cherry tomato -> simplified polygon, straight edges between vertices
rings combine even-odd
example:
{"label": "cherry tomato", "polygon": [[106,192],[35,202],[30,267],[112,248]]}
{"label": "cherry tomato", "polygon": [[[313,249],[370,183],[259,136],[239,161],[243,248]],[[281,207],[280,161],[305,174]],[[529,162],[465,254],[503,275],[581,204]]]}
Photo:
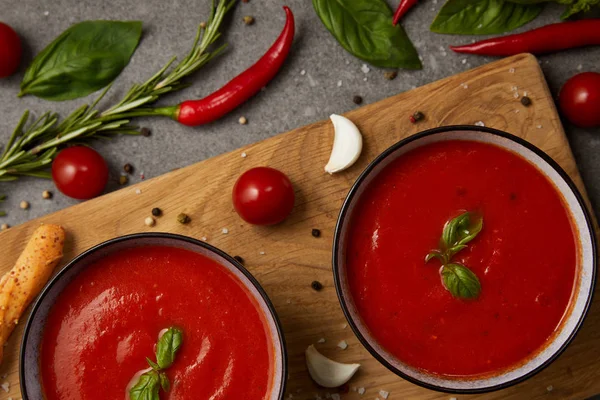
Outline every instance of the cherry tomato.
{"label": "cherry tomato", "polygon": [[21,42],[19,37],[15,31],[8,25],[0,22],[0,78],[6,77],[14,73],[17,69],[20,63],[22,51]]}
{"label": "cherry tomato", "polygon": [[249,170],[242,174],[238,179],[233,189],[233,203],[236,210],[240,217],[249,223],[257,225],[272,225],[282,222],[291,212],[293,208],[295,199],[294,190],[288,177],[283,173],[275,169],[266,167],[258,167]]}
{"label": "cherry tomato", "polygon": [[89,147],[81,146],[76,146],[65,149],[58,153],[52,164],[52,177],[58,189],[64,194],[70,197],[81,200],[89,199],[100,195],[103,191],[108,180],[109,174],[108,167],[103,157],[97,152]]}
{"label": "cherry tomato", "polygon": [[575,125],[583,128],[600,127],[600,73],[590,72],[586,72],[575,75],[566,82],[562,88],[559,95],[559,101],[561,110],[564,116]]}

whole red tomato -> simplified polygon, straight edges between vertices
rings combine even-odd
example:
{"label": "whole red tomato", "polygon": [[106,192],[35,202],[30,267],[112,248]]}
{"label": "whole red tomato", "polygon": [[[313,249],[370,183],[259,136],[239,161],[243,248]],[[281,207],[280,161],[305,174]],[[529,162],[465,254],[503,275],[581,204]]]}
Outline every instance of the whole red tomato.
{"label": "whole red tomato", "polygon": [[249,223],[257,225],[272,225],[282,222],[291,212],[293,208],[295,199],[294,190],[288,177],[283,173],[275,169],[266,167],[257,167],[247,171],[240,176],[234,186],[233,191],[233,203],[236,210],[240,217]]}
{"label": "whole red tomato", "polygon": [[108,167],[103,157],[97,152],[89,147],[81,146],[75,146],[63,150],[59,152],[52,164],[52,177],[58,189],[64,194],[70,197],[81,200],[89,199],[100,195],[103,191],[108,180],[109,174]]}
{"label": "whole red tomato", "polygon": [[16,32],[8,25],[0,22],[0,78],[6,77],[14,73],[17,69],[20,63],[22,51],[21,42]]}
{"label": "whole red tomato", "polygon": [[600,126],[600,73],[590,72],[585,72],[574,76],[567,81],[562,88],[559,95],[559,101],[561,110],[564,116],[574,124],[580,127],[587,128]]}

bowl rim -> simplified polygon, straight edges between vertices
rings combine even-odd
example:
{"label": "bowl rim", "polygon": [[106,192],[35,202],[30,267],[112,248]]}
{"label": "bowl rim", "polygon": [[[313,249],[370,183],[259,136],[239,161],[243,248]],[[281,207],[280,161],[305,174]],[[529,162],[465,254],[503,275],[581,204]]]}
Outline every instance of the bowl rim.
{"label": "bowl rim", "polygon": [[[594,294],[597,276],[597,241],[590,212],[579,190],[570,177],[559,164],[543,151],[531,143],[519,137],[497,129],[470,125],[448,125],[433,128],[422,131],[396,142],[381,153],[363,170],[351,187],[341,207],[334,231],[332,254],[332,268],[337,296],[346,320],[361,343],[375,359],[393,373],[414,384],[428,389],[446,393],[459,394],[475,394],[486,393],[510,387],[524,381],[542,371],[562,354],[578,333],[589,311]],[[585,217],[586,228],[591,237],[592,260],[594,265],[592,272],[590,289],[580,318],[567,339],[559,349],[535,369],[517,378],[497,385],[473,389],[454,389],[428,383],[415,378],[399,370],[389,363],[373,348],[362,334],[354,322],[343,294],[341,279],[339,272],[339,254],[341,237],[341,227],[347,216],[349,206],[359,188],[375,167],[401,147],[422,138],[451,131],[474,131],[499,136],[513,141],[531,151],[544,160],[565,182],[575,197]]]}
{"label": "bowl rim", "polygon": [[23,400],[31,400],[27,393],[24,365],[26,342],[36,313],[51,288],[76,264],[95,252],[113,244],[136,239],[159,238],[166,238],[197,245],[223,258],[240,271],[257,291],[265,303],[276,328],[281,352],[281,385],[278,396],[279,400],[283,400],[287,384],[288,360],[286,343],[282,325],[275,308],[270,299],[256,278],[239,262],[227,253],[210,244],[188,236],[164,232],[143,232],[119,236],[102,242],[84,251],[71,260],[46,284],[37,298],[28,316],[21,340],[19,355],[19,373],[21,396]]}

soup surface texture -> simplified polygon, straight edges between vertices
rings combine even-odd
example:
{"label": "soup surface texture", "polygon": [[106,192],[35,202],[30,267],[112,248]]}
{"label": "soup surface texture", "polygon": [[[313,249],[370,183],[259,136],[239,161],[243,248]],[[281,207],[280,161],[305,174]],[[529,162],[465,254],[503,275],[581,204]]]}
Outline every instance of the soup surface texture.
{"label": "soup surface texture", "polygon": [[[538,169],[521,157],[494,145],[472,141],[444,141],[425,145],[410,151],[386,167],[371,183],[360,199],[351,219],[347,243],[346,264],[350,293],[358,313],[376,341],[403,362],[433,374],[448,376],[474,376],[498,372],[518,365],[540,350],[555,333],[568,309],[576,277],[578,245],[562,197],[553,185]],[[441,284],[439,260],[423,261],[427,253],[437,248],[445,223],[463,211],[473,211],[483,216],[483,229],[473,241],[453,258],[473,271],[481,282],[481,295],[473,301],[454,298]]]}
{"label": "soup surface texture", "polygon": [[64,289],[50,313],[43,337],[41,352],[42,381],[47,400],[88,400],[125,399],[127,385],[138,371],[148,368],[146,357],[155,360],[155,346],[160,330],[173,326],[183,330],[183,343],[172,366],[166,372],[172,386],[168,393],[160,392],[160,398],[171,400],[209,400],[234,399],[263,400],[269,396],[274,356],[273,345],[264,315],[237,277],[213,260],[191,251],[172,247],[149,246],[122,250],[106,257],[83,271]]}

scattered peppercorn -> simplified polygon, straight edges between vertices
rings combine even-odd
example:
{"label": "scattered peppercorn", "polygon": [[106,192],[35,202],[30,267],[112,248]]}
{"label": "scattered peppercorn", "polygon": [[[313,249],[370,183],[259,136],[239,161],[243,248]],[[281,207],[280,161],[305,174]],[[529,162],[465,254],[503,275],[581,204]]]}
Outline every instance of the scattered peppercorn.
{"label": "scattered peppercorn", "polygon": [[247,118],[243,116],[239,118],[238,122],[242,125],[246,125],[248,122]]}
{"label": "scattered peppercorn", "polygon": [[398,74],[398,72],[396,71],[385,71],[384,74],[385,79],[390,80],[392,80],[396,78]]}
{"label": "scattered peppercorn", "polygon": [[319,291],[323,289],[323,285],[318,281],[313,281],[311,284],[311,288],[316,291]]}
{"label": "scattered peppercorn", "polygon": [[53,195],[53,193],[49,191],[45,190],[47,191],[43,191],[42,196],[43,199],[52,199]]}
{"label": "scattered peppercorn", "polygon": [[151,132],[149,128],[144,127],[142,128],[141,128],[140,132],[142,136],[147,137],[151,136]]}
{"label": "scattered peppercorn", "polygon": [[199,25],[201,26],[199,27],[203,29],[206,28],[207,25],[206,22],[201,22]]}
{"label": "scattered peppercorn", "polygon": [[121,175],[119,178],[119,184],[122,185],[126,185],[128,182],[128,177],[125,175]]}
{"label": "scattered peppercorn", "polygon": [[145,225],[150,227],[154,226],[156,222],[154,218],[152,217],[147,217],[144,222],[145,222]]}
{"label": "scattered peppercorn", "polygon": [[237,255],[233,257],[235,258],[234,259],[241,264],[244,264],[244,259],[241,257]]}
{"label": "scattered peppercorn", "polygon": [[0,225],[0,231],[1,231],[9,229],[9,225],[5,223],[2,223],[4,224]]}
{"label": "scattered peppercorn", "polygon": [[25,210],[30,208],[30,206],[29,202],[25,201],[21,201],[20,204],[20,208]]}
{"label": "scattered peppercorn", "polygon": [[320,237],[321,233],[322,232],[318,229],[312,229],[312,233],[311,231],[312,236],[317,238]]}
{"label": "scattered peppercorn", "polygon": [[521,104],[527,107],[532,103],[530,98],[527,96],[522,96],[520,102],[521,100]]}
{"label": "scattered peppercorn", "polygon": [[162,211],[160,208],[154,207],[151,212],[153,216],[158,217],[162,216]]}
{"label": "scattered peppercorn", "polygon": [[254,17],[250,16],[244,16],[243,18],[243,22],[247,25],[253,25],[255,21]]}
{"label": "scattered peppercorn", "polygon": [[126,163],[123,168],[126,173],[128,174],[132,174],[134,172],[134,168],[130,163]]}
{"label": "scattered peppercorn", "polygon": [[409,119],[410,119],[411,123],[416,123],[419,121],[423,120],[425,117],[423,113],[419,111],[418,111],[411,115]]}
{"label": "scattered peppercorn", "polygon": [[177,221],[182,224],[188,224],[191,220],[191,219],[188,215],[184,213],[180,213],[177,217]]}
{"label": "scattered peppercorn", "polygon": [[356,94],[353,98],[353,102],[357,105],[359,105],[363,102],[363,98],[361,96],[357,95]]}

